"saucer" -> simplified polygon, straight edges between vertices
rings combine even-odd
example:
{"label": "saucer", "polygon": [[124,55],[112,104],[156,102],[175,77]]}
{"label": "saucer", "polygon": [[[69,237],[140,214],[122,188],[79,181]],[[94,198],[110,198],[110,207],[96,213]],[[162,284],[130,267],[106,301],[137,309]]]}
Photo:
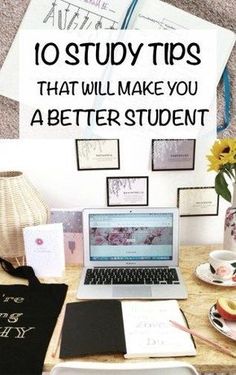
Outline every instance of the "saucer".
{"label": "saucer", "polygon": [[208,317],[209,317],[210,322],[214,328],[224,335],[236,341],[236,321],[230,321],[223,319],[221,315],[219,313],[216,307],[216,305],[213,305],[210,309]]}
{"label": "saucer", "polygon": [[236,281],[231,280],[233,279],[225,280],[217,280],[214,276],[210,271],[210,267],[209,263],[203,263],[205,264],[200,264],[196,269],[196,274],[198,278],[210,284],[215,285],[227,287],[235,287],[236,285]]}

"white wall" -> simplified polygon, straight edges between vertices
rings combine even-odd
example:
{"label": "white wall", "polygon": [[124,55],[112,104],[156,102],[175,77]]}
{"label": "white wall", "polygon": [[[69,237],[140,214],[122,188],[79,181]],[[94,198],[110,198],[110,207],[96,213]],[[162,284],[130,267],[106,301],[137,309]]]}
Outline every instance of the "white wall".
{"label": "white wall", "polygon": [[[90,207],[106,207],[106,176],[149,175],[149,206],[176,206],[177,192],[177,187],[198,186],[214,186],[215,173],[207,171],[207,161],[205,157],[214,141],[210,138],[198,139],[196,145],[196,162],[194,171],[151,172],[151,137],[138,137],[121,139],[120,145],[121,163],[121,169],[108,171],[77,171],[74,140],[0,140],[0,170],[22,170],[41,193],[48,205],[55,208]],[[221,243],[223,238],[223,229],[224,215],[227,204],[220,199],[220,211],[218,217],[195,217],[181,218],[181,244],[196,244]]]}

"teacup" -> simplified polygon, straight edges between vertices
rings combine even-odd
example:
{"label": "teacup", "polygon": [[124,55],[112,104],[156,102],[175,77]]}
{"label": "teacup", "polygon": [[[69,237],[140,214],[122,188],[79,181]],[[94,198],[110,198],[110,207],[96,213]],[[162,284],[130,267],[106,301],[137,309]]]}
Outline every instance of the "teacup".
{"label": "teacup", "polygon": [[216,279],[221,280],[228,280],[233,279],[235,278],[234,282],[235,280],[236,282],[236,252],[225,250],[216,250],[211,252],[210,251],[209,258],[210,270],[212,274]]}

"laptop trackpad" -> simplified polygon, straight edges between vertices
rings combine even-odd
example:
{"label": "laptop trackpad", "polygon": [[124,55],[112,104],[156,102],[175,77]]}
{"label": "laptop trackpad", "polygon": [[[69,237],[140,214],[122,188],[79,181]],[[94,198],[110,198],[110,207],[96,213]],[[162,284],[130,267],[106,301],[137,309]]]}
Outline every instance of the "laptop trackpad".
{"label": "laptop trackpad", "polygon": [[125,297],[135,298],[150,297],[152,296],[151,287],[147,286],[139,286],[135,285],[137,286],[113,286],[112,289],[112,296],[114,297],[127,298]]}

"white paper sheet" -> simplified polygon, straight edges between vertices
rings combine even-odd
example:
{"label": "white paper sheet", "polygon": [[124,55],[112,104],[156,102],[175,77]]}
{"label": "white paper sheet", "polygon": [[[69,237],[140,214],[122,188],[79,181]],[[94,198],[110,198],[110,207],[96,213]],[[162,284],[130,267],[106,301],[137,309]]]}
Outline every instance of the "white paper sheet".
{"label": "white paper sheet", "polygon": [[41,277],[62,277],[65,269],[64,239],[63,232],[63,228],[62,223],[58,223],[54,224],[50,224],[27,227],[23,229],[26,259],[27,265],[32,266],[35,272],[36,276]]}
{"label": "white paper sheet", "polygon": [[122,310],[124,326],[127,353],[125,356],[126,358],[139,357],[162,357],[190,355],[195,355],[196,351],[190,334],[182,331],[174,327],[169,321],[171,319],[185,326],[184,318],[180,310],[176,300],[170,300],[168,301],[157,301],[143,302],[137,301],[133,302],[127,301],[122,301]]}
{"label": "white paper sheet", "polygon": [[120,27],[131,0],[55,0],[31,0],[28,8],[15,38],[0,72],[0,94],[15,100],[19,100],[19,51],[18,47],[19,39],[19,30],[23,29],[44,30],[60,30],[67,31],[74,30],[99,29],[103,28],[112,29],[116,29]]}
{"label": "white paper sheet", "polygon": [[141,0],[129,28],[138,29],[162,29],[172,31],[179,29],[208,29],[217,30],[217,82],[219,81],[234,45],[236,39],[236,35],[231,31],[209,22],[164,2],[157,0]]}

